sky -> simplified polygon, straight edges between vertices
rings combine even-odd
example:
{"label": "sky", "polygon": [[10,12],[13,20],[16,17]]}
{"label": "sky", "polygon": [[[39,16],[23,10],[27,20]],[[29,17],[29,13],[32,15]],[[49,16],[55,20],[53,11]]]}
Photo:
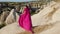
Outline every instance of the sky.
{"label": "sky", "polygon": [[33,1],[37,1],[35,0],[0,0],[0,2],[24,2]]}

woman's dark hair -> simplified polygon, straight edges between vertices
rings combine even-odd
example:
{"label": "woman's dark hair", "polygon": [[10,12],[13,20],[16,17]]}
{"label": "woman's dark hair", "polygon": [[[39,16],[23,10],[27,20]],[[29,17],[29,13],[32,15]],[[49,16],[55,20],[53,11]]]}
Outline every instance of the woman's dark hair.
{"label": "woman's dark hair", "polygon": [[32,8],[28,5],[25,6],[29,9],[30,9]]}
{"label": "woman's dark hair", "polygon": [[27,5],[25,6],[28,8],[29,8]]}

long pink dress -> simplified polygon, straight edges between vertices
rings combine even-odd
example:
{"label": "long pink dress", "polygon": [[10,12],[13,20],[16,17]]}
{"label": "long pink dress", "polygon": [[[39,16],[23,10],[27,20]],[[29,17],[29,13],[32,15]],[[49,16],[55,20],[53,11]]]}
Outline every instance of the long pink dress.
{"label": "long pink dress", "polygon": [[32,24],[31,20],[30,9],[26,7],[27,8],[24,8],[23,14],[20,15],[19,20],[19,25],[26,30],[32,32]]}

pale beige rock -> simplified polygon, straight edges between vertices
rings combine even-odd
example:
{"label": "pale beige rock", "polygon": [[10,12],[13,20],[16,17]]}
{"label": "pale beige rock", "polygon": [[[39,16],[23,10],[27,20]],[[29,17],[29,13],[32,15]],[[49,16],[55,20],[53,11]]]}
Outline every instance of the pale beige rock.
{"label": "pale beige rock", "polygon": [[38,34],[60,34],[60,22],[56,22],[56,24],[50,29],[48,29]]}
{"label": "pale beige rock", "polygon": [[0,30],[0,34],[15,34],[25,31],[17,24],[19,23],[13,23],[9,25],[4,27],[1,29]]}
{"label": "pale beige rock", "polygon": [[32,22],[33,26],[41,25],[46,24],[47,24],[47,21],[50,20],[50,17],[48,17],[48,14],[52,12],[53,10],[54,12],[54,7],[53,7],[56,3],[53,2],[50,6],[48,6],[42,10],[37,14],[34,15],[30,18],[32,18]]}
{"label": "pale beige rock", "polygon": [[9,11],[5,11],[1,14],[0,19],[0,23],[3,24],[4,23],[6,19],[9,14]]}
{"label": "pale beige rock", "polygon": [[60,21],[60,9],[58,9],[54,14],[52,17],[53,21],[55,22],[56,21]]}
{"label": "pale beige rock", "polygon": [[[5,22],[6,24],[6,25],[16,22],[18,20],[19,16],[16,12],[14,15],[13,11],[14,13],[14,9],[12,9],[10,13]],[[16,19],[15,20],[15,18],[16,18]]]}

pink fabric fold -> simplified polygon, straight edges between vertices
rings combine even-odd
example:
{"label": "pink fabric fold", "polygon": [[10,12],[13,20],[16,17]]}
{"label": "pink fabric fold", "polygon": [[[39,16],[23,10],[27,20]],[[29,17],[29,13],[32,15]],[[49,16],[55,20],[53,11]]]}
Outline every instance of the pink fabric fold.
{"label": "pink fabric fold", "polygon": [[32,24],[30,12],[30,9],[26,7],[25,9],[24,7],[24,10],[22,14],[20,15],[19,20],[20,21],[18,21],[20,26],[26,30],[32,32]]}

